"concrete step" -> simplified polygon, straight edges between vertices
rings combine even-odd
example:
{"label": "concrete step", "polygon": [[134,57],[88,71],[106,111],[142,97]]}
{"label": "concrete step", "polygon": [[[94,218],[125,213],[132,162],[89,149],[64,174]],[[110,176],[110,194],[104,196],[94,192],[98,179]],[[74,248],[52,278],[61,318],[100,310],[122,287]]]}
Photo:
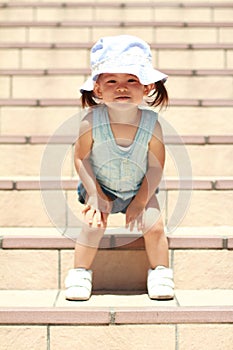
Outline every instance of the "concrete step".
{"label": "concrete step", "polygon": [[[59,68],[63,69],[68,67],[74,69],[84,69],[89,68],[89,53],[94,41],[87,40],[82,42],[79,39],[74,42],[65,41],[64,39],[57,42],[50,38],[47,43],[42,37],[40,42],[20,42],[15,39],[10,41],[0,42],[1,60],[0,65],[0,69],[50,69]],[[208,40],[204,43],[202,42],[192,43],[188,40],[183,43],[178,43],[174,41],[165,42],[158,43],[153,37],[151,40],[144,38],[151,44],[151,48],[155,66],[160,69],[164,68],[169,69],[202,69],[233,69],[232,42],[226,43],[209,43]],[[104,31],[105,35],[110,35],[115,34]],[[103,36],[102,32],[98,35]],[[121,34],[125,34],[124,30]]]}
{"label": "concrete step", "polygon": [[[49,181],[45,177],[41,184],[38,178],[24,178],[18,179],[2,178],[1,184],[0,209],[0,225],[4,227],[9,227],[14,226],[25,227],[50,227],[54,225],[60,229],[71,229],[80,226],[82,218],[81,212],[82,208],[81,204],[77,201],[76,189],[78,178],[62,178],[58,177]],[[233,197],[232,177],[194,178],[192,182],[187,179],[180,180],[174,177],[165,179],[167,181],[161,183],[161,188],[158,197],[164,221],[170,230],[175,228],[180,225],[187,226],[232,225],[232,218],[231,211],[224,208],[231,207]],[[124,214],[115,214],[110,216],[110,226],[124,226]]]}
{"label": "concrete step", "polygon": [[[78,87],[82,84],[85,79],[85,75],[65,75],[60,70],[60,74],[54,75],[10,75],[5,75],[0,77],[1,89],[0,94],[0,98],[24,99],[25,98],[34,99],[59,98],[61,99],[78,98],[80,94],[77,94]],[[171,99],[189,99],[191,95],[193,99],[208,99],[210,95],[212,99],[233,99],[233,85],[232,70],[230,70],[228,75],[226,71],[224,75],[217,75],[199,76],[195,75],[189,76],[174,76],[169,79],[166,84]],[[26,89],[30,85],[30,90]],[[219,89],[215,89],[217,85]]]}
{"label": "concrete step", "polygon": [[[6,290],[17,289],[22,290],[29,289],[33,290],[50,289],[64,289],[64,279],[69,269],[73,268],[74,250],[74,234],[71,239],[68,231],[63,235],[54,229],[10,228],[2,228],[0,263],[0,275],[1,289]],[[179,228],[173,233],[168,234],[170,254],[170,264],[174,271],[174,278],[177,289],[232,289],[233,278],[231,265],[233,250],[233,233],[232,226],[206,227]],[[104,290],[109,291],[145,291],[148,263],[144,247],[144,240],[138,232],[128,233],[122,228],[113,228],[108,230],[102,241],[92,268],[94,277],[93,284],[94,291]]]}
{"label": "concrete step", "polygon": [[0,333],[1,345],[6,349],[31,350],[33,345],[33,350],[65,350],[71,347],[90,350],[97,349],[107,350],[111,348],[121,350],[134,349],[138,350],[144,348],[151,350],[172,350],[177,348],[185,350],[191,346],[193,350],[202,349],[209,349],[210,342],[212,350],[224,349],[230,350],[232,345],[233,316],[232,295],[232,290],[195,290],[191,291],[177,290],[175,301],[161,302],[149,300],[146,294],[136,293],[132,294],[98,293],[93,295],[88,302],[71,302],[65,301],[63,291],[58,290],[26,291],[0,291]]}
{"label": "concrete step", "polygon": [[[43,98],[39,99],[33,98],[16,98],[14,99],[0,99],[0,106],[15,106],[30,107],[34,107],[38,106],[43,107],[56,106],[65,107],[69,106],[70,107],[75,106],[77,107],[81,105],[78,99],[71,98],[59,99],[53,98],[55,99]],[[191,98],[187,99],[181,99],[177,98],[175,99],[170,99],[170,106],[189,107],[232,107],[233,103],[232,99],[195,99]]]}
{"label": "concrete step", "polygon": [[[83,115],[83,111],[80,111],[80,106],[77,105],[77,100],[46,100],[12,100],[0,100],[0,111],[1,135],[10,136],[14,135],[17,136],[27,135],[28,137],[32,136],[55,135],[59,132],[59,128],[76,115],[78,120]],[[233,133],[233,125],[232,121],[233,107],[232,100],[173,100],[168,108],[164,111],[160,111],[160,115],[169,123],[177,134],[184,136],[195,135],[202,138],[205,135],[215,136],[224,135],[230,137]],[[187,120],[192,121],[187,123]]]}
{"label": "concrete step", "polygon": [[181,21],[184,19],[192,21],[200,21],[200,19],[208,21],[227,21],[232,19],[232,3],[215,1],[207,2],[186,2],[178,3],[177,1],[161,2],[156,1],[152,2],[128,1],[124,3],[120,1],[84,2],[77,1],[75,2],[34,2],[5,2],[1,4],[1,13],[0,20],[18,20],[18,18],[26,18],[29,20],[76,20],[80,17],[89,20],[103,20],[110,17],[114,20],[128,20],[132,19],[137,20],[141,20],[141,18],[147,18],[151,20],[164,21],[172,21],[176,20]]}
{"label": "concrete step", "polygon": [[[176,135],[166,135],[165,142],[167,154],[164,172],[165,179],[171,176],[185,176],[179,175],[180,157],[183,157],[183,161],[188,163],[190,167],[190,172],[189,177],[206,176],[227,177],[231,177],[233,172],[233,165],[229,161],[233,153],[233,135],[227,135],[206,136],[192,135],[180,136]],[[62,162],[60,169],[62,176],[67,176],[71,177],[76,175],[73,159],[74,155],[74,142],[78,136],[53,136],[51,142],[49,136],[33,136],[29,137],[21,136],[2,136],[0,138],[0,155],[1,159],[0,168],[0,173],[2,177],[33,176],[38,176],[41,171],[41,161],[51,154],[52,150],[57,151]],[[55,169],[54,164],[48,164],[48,168],[47,173],[54,177],[58,176]],[[206,159],[210,159],[208,168],[206,165]],[[214,158],[211,157],[215,154]]]}
{"label": "concrete step", "polygon": [[39,43],[41,42],[46,43],[55,42],[53,43],[65,42],[73,43],[77,42],[78,37],[81,43],[85,43],[89,41],[97,41],[103,34],[108,35],[133,34],[137,33],[137,35],[148,42],[167,43],[171,43],[171,37],[173,38],[173,42],[181,44],[203,44],[207,43],[212,44],[232,44],[232,40],[233,26],[232,22],[176,22],[140,20],[136,21],[121,20],[115,21],[108,20],[102,21],[74,21],[10,21],[0,22],[0,37],[2,43]]}
{"label": "concrete step", "polygon": [[[224,349],[230,350],[232,326],[232,304],[229,298],[231,291],[215,291],[203,290],[186,294],[186,291],[178,291],[176,303],[170,302],[160,303],[148,300],[147,296],[142,294],[136,295],[93,295],[90,301],[84,303],[64,302],[63,292],[55,291],[29,292],[21,293],[17,291],[8,294],[9,298],[14,297],[14,303],[29,305],[20,307],[7,306],[0,309],[0,317],[1,321],[0,334],[4,346],[13,345],[19,349],[30,349],[31,344],[37,344],[33,349],[67,349],[67,342],[75,347],[84,347],[88,349],[93,349],[93,342],[97,342],[94,348],[101,349],[108,349],[114,346],[119,350],[128,348],[130,339],[130,344],[136,349],[140,349],[146,344],[148,349],[174,349],[178,344],[187,345],[192,341],[193,349],[197,349],[197,334],[200,342],[201,332],[205,331],[205,341],[203,345],[208,346],[209,342],[214,340],[213,349],[218,349],[218,345],[224,345]],[[194,304],[197,299],[202,300],[201,305]],[[31,307],[29,302],[24,303],[26,299],[31,301]],[[39,301],[40,306],[36,305],[35,300]],[[222,307],[221,298],[225,301]],[[195,337],[191,336],[195,331]],[[21,337],[17,336],[20,331]],[[79,337],[75,336],[78,331]],[[190,306],[185,306],[186,302]]]}

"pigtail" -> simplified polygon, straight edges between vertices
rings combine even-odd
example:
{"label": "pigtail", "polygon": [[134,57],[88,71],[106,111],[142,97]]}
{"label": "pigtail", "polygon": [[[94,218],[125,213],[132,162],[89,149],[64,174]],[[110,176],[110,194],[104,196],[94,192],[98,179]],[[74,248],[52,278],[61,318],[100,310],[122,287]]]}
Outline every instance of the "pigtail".
{"label": "pigtail", "polygon": [[93,97],[94,97],[93,92],[94,91],[83,91],[82,95],[81,96],[81,102],[82,108],[89,107],[91,107],[97,105],[97,104]]}
{"label": "pigtail", "polygon": [[153,100],[148,102],[149,105],[154,107],[161,106],[161,109],[167,107],[169,99],[168,97],[168,93],[165,86],[163,81],[159,81],[154,84],[155,85],[155,89],[153,90],[152,94],[148,96],[151,99],[153,96]]}

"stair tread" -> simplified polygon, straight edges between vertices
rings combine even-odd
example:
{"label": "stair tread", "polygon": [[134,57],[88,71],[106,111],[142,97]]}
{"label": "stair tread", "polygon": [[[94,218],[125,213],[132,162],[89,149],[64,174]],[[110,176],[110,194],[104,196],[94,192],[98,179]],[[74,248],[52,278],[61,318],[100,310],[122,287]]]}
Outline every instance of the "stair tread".
{"label": "stair tread", "polygon": [[233,290],[177,290],[175,299],[170,301],[162,301],[150,300],[146,293],[138,292],[127,294],[124,292],[109,292],[105,293],[104,291],[95,292],[88,301],[84,302],[65,301],[64,290],[43,290],[39,291],[23,290],[10,290],[6,291],[2,290],[0,293],[0,324],[7,324],[75,324],[130,323],[139,323],[143,324],[150,323],[228,323],[233,322]]}
{"label": "stair tread", "polygon": [[[93,46],[93,42],[13,42],[15,41],[10,42],[4,41],[6,42],[0,42],[0,48],[3,49],[9,49],[7,48],[14,49],[40,49],[38,48],[45,49],[89,49]],[[170,43],[150,43],[151,49],[162,49],[169,50],[167,49],[176,50],[192,50],[197,49],[202,50],[206,50],[233,49],[233,44],[231,43],[191,43],[183,43],[179,42],[175,43],[174,42]]]}
{"label": "stair tread", "polygon": [[149,20],[145,21],[139,20],[103,20],[93,20],[95,21],[87,20],[54,20],[47,21],[39,20],[28,21],[26,20],[10,20],[6,21],[0,20],[0,27],[49,27],[65,28],[70,27],[80,27],[87,26],[91,27],[106,26],[112,26],[110,27],[120,26],[124,25],[124,27],[136,26],[151,27],[151,26],[160,28],[163,27],[189,28],[206,28],[233,27],[233,21],[226,22],[228,21],[194,21],[196,22],[188,21],[178,21],[180,20],[172,21],[159,21]]}
{"label": "stair tread", "polygon": [[[98,2],[94,1],[87,2],[83,1],[78,2],[64,1],[55,1],[57,2],[45,1],[42,2],[38,1],[32,1],[34,2],[26,1],[4,2],[0,4],[0,7],[7,8],[34,7],[32,8],[39,7],[41,8],[46,7],[55,8],[59,7],[63,8],[86,7],[93,7],[91,6],[100,7],[122,7],[122,0],[111,2],[113,1],[103,0]],[[155,7],[159,7],[163,8],[163,7],[194,8],[198,7],[199,8],[208,7],[213,8],[211,7],[222,8],[232,8],[233,6],[232,2],[228,1],[205,1],[199,2],[195,1],[189,2],[184,1],[178,2],[172,2],[168,0],[168,1],[153,2],[149,1],[145,1],[125,2],[123,7],[143,7],[148,6]]]}
{"label": "stair tread", "polygon": [[[72,239],[69,235],[64,234],[52,229],[20,229],[0,229],[1,241],[1,247],[4,249],[74,249],[75,243],[75,238]],[[168,235],[169,249],[233,249],[233,227],[221,227],[213,229],[211,228],[204,227],[202,228],[182,228],[178,229],[173,233]],[[144,249],[144,241],[141,235],[136,230],[130,233],[128,230],[121,228],[116,228],[112,227],[107,229],[103,239],[100,244],[100,249],[109,249],[132,250]],[[77,228],[76,231],[78,235],[80,228]]]}
{"label": "stair tread", "polygon": [[[41,69],[26,69],[28,68],[23,69],[17,68],[19,69],[12,69],[6,68],[4,69],[0,69],[0,75],[4,76],[8,75],[21,76],[39,76],[70,75],[83,75],[90,74],[90,68],[51,68],[45,69],[47,68]],[[174,75],[175,76],[231,76],[233,73],[233,69],[173,69],[159,68],[163,71],[170,76]]]}
{"label": "stair tread", "polygon": [[[51,137],[51,135],[33,135],[29,136],[19,135],[5,135],[1,134],[0,137],[0,144],[45,144],[49,143],[60,144],[66,144],[75,143],[77,136],[77,134],[73,135],[56,135]],[[204,135],[188,134],[185,135],[165,135],[164,137],[165,143],[178,144],[182,143],[195,145],[218,144],[233,144],[233,135],[210,135],[206,136]]]}
{"label": "stair tread", "polygon": [[[76,190],[78,181],[78,178],[68,178],[70,177],[45,179],[31,176],[27,177],[0,177],[0,190],[54,190],[58,189],[69,190]],[[180,179],[176,177],[168,176],[167,175],[165,183],[161,183],[160,190],[227,190],[233,190],[233,177],[227,176],[206,176],[200,177],[198,176],[191,179]]]}
{"label": "stair tread", "polygon": [[[38,99],[30,98],[0,98],[0,106],[31,106],[38,107],[61,106],[74,106],[78,107],[80,105],[80,101],[78,99],[68,98],[56,98],[58,99],[50,98],[42,98]],[[233,99],[188,99],[174,98],[170,100],[170,106],[182,106],[182,107],[186,106],[207,107],[233,107]]]}

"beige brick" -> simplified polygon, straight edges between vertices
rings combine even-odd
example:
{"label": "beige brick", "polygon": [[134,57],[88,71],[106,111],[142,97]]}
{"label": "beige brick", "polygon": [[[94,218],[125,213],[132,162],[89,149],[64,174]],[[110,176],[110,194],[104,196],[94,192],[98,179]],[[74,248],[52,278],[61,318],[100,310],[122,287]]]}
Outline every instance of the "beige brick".
{"label": "beige brick", "polygon": [[111,36],[124,34],[124,28],[118,27],[110,27],[112,26],[106,27],[96,27],[94,26],[91,30],[91,34],[90,41],[96,42],[100,37],[105,36]]}
{"label": "beige brick", "polygon": [[1,49],[0,52],[0,69],[6,69],[15,68],[19,68],[20,62],[20,55],[18,50],[14,49]]}
{"label": "beige brick", "polygon": [[206,135],[217,135],[221,134],[225,135],[229,135],[233,134],[233,125],[231,121],[233,113],[233,108],[229,107],[210,107],[206,108],[202,107],[178,107],[172,106],[162,113],[161,114],[164,119],[169,123],[174,130],[174,133],[183,134]]}
{"label": "beige brick", "polygon": [[221,69],[225,68],[225,61],[224,56],[225,58],[224,50],[200,50],[197,49],[193,50],[178,50],[168,51],[158,50],[158,56],[159,60],[157,63],[157,67],[165,67],[168,69],[201,69]]}
{"label": "beige brick", "polygon": [[231,288],[230,290],[226,289],[213,289],[191,290],[182,290],[176,289],[176,297],[180,306],[184,307],[189,306],[194,306],[198,307],[203,306],[232,306],[233,296],[233,291]]}
{"label": "beige brick", "polygon": [[2,107],[0,112],[1,118],[1,130],[4,135],[8,134],[9,135],[53,135],[58,128],[58,134],[62,125],[66,124],[66,121],[73,116],[77,114],[77,127],[73,130],[69,130],[71,135],[74,131],[74,130],[78,130],[79,108],[77,107],[11,107]]}
{"label": "beige brick", "polygon": [[233,51],[230,51],[230,50],[226,52],[226,58],[227,64],[227,68],[233,68]]}
{"label": "beige brick", "polygon": [[18,350],[47,350],[47,327],[33,326],[14,326],[0,326],[0,342],[2,349],[13,350],[17,349]]}
{"label": "beige brick", "polygon": [[214,20],[216,21],[225,22],[231,22],[233,17],[233,9],[231,8],[213,8],[213,12]]}
{"label": "beige brick", "polygon": [[174,253],[174,270],[176,289],[233,289],[233,272],[231,266],[232,265],[233,251],[221,250],[176,250]]}
{"label": "beige brick", "polygon": [[94,19],[98,21],[104,21],[108,20],[115,21],[122,21],[125,13],[121,8],[110,8],[106,7],[106,8],[97,6],[94,10]]}
{"label": "beige brick", "polygon": [[14,290],[5,289],[7,290],[0,289],[0,307],[7,307],[11,308],[18,307],[25,307],[23,308],[32,307],[53,307],[58,293],[57,289],[52,289],[34,290],[30,289]]}
{"label": "beige brick", "polygon": [[10,98],[10,79],[7,77],[0,77],[0,98]]}
{"label": "beige brick", "polygon": [[[233,156],[233,146],[229,145],[220,145],[216,146],[212,145],[201,146],[177,146],[173,145],[168,148],[170,151],[179,154],[179,148],[184,147],[188,153],[189,158],[192,169],[193,176],[231,176],[233,172],[233,165],[229,161]],[[166,162],[166,174],[170,176],[179,176],[175,165],[181,161],[180,159],[173,159],[168,155]],[[206,165],[208,161],[208,167]]]}
{"label": "beige brick", "polygon": [[204,43],[208,42],[209,43],[217,43],[217,29],[201,28],[156,28],[156,41],[159,43],[170,43],[172,37],[172,42],[181,43]]}
{"label": "beige brick", "polygon": [[153,27],[149,26],[150,27],[128,27],[124,28],[124,30],[123,34],[136,35],[147,42],[154,42],[155,38],[155,32]]}
{"label": "beige brick", "polygon": [[[78,98],[77,92],[78,88],[83,82],[84,78],[80,77],[62,76],[55,76],[51,77],[13,77],[13,97],[16,98]],[[30,86],[30,89],[27,87]]]}
{"label": "beige brick", "polygon": [[158,21],[183,21],[187,22],[189,21],[193,22],[196,21],[200,22],[200,18],[204,21],[210,21],[211,19],[211,9],[207,8],[190,8],[192,9],[186,8],[169,8],[165,7],[163,8],[155,7],[154,11],[155,13],[155,20]]}
{"label": "beige brick", "polygon": [[216,325],[205,324],[201,325],[178,325],[179,343],[179,350],[184,350],[188,349],[197,350],[207,350],[205,349],[217,350],[222,349],[229,350],[232,348],[233,338],[233,325]]}
{"label": "beige brick", "polygon": [[1,145],[0,150],[0,154],[2,161],[0,165],[0,171],[3,176],[10,176],[8,175],[19,176],[33,175],[39,174],[40,165],[42,154],[43,154],[44,146],[18,145]]}
{"label": "beige brick", "polygon": [[58,288],[58,252],[54,250],[2,250],[0,257],[0,273],[1,289],[54,289]]}
{"label": "beige brick", "polygon": [[59,28],[49,27],[47,28],[30,28],[29,31],[29,41],[34,42],[86,42],[90,41],[89,36],[89,28]]}
{"label": "beige brick", "polygon": [[33,68],[37,69],[42,68],[68,68],[66,67],[73,68],[84,68],[89,67],[89,51],[84,49],[68,50],[58,49],[60,50],[52,50],[42,49],[44,50],[36,49],[22,49],[22,68]]}
{"label": "beige brick", "polygon": [[143,7],[133,8],[128,8],[126,7],[123,12],[122,15],[123,20],[128,21],[142,21],[142,19],[144,20],[153,21],[154,17],[153,10],[151,7],[146,7],[147,6]]}
{"label": "beige brick", "polygon": [[31,8],[1,8],[0,15],[0,20],[3,21],[16,21],[20,19],[18,18],[23,18],[29,20],[27,21],[31,21],[34,19],[33,16],[33,9]]}
{"label": "beige brick", "polygon": [[[5,227],[29,227],[33,226],[44,227],[50,227],[54,225],[54,221],[60,227],[65,227],[65,212],[64,203],[57,202],[57,196],[60,196],[60,191],[44,191],[44,195],[47,195],[46,200],[46,206],[42,200],[40,191],[1,191],[0,202],[0,226]],[[46,209],[49,210],[50,216],[48,216]]]}
{"label": "beige brick", "polygon": [[117,326],[100,326],[96,327],[94,326],[62,327],[51,327],[50,336],[50,340],[51,350],[64,350],[68,341],[70,348],[73,348],[91,350],[99,349],[106,350],[110,349],[125,350],[129,350],[129,343],[131,349],[140,350],[138,349],[159,350],[164,349],[173,350],[175,346],[175,326],[170,325],[123,325]]}
{"label": "beige brick", "polygon": [[66,21],[70,20],[75,21],[81,20],[91,21],[94,19],[93,14],[93,7],[89,7],[85,6],[87,7],[71,8],[42,8],[38,7],[36,11],[36,17],[38,21]]}
{"label": "beige brick", "polygon": [[206,98],[207,99],[211,97],[212,99],[217,98],[233,99],[233,80],[230,76],[228,77],[195,77],[189,78],[191,77],[173,77],[170,79],[168,79],[167,86],[169,91],[170,97],[175,98],[195,98],[202,99]]}
{"label": "beige brick", "polygon": [[0,42],[17,42],[21,43],[26,41],[26,30],[25,28],[21,28],[17,27],[15,28],[0,28]]}
{"label": "beige brick", "polygon": [[[169,191],[168,196],[168,217],[169,225],[172,225],[171,219],[172,215],[175,215],[175,219],[173,216],[176,225],[178,224],[184,226],[213,226],[232,225],[232,215],[231,210],[227,210],[227,208],[231,208],[233,197],[233,191],[196,191],[190,192],[181,191],[180,196],[179,203],[178,200],[179,191]],[[191,199],[191,203],[187,203],[188,199]],[[182,198],[182,208],[180,202]]]}
{"label": "beige brick", "polygon": [[232,43],[233,29],[231,28],[220,28],[219,31],[219,41],[222,43]]}
{"label": "beige brick", "polygon": [[[54,144],[49,146],[39,145],[0,145],[0,156],[2,160],[0,164],[0,170],[1,176],[26,176],[30,175],[39,176],[41,169],[41,162],[43,157],[47,157],[48,161],[52,158],[57,154],[56,163],[53,158],[50,163],[51,164],[47,164],[46,174],[49,176],[58,177],[62,173],[67,176],[72,175],[73,164],[72,159],[72,149],[67,145],[58,145]],[[60,169],[59,164],[61,164],[61,168]]]}

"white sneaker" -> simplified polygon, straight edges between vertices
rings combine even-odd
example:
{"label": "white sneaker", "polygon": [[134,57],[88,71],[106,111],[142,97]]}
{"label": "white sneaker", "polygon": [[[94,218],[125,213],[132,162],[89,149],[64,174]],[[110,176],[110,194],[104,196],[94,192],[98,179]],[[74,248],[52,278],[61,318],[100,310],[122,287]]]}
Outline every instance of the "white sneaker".
{"label": "white sneaker", "polygon": [[148,271],[147,284],[148,294],[150,298],[150,299],[165,300],[169,300],[174,298],[174,290],[173,273],[172,269],[164,267],[165,266],[159,266],[155,268],[157,269],[149,269]]}
{"label": "white sneaker", "polygon": [[68,274],[65,280],[65,284],[66,290],[65,295],[67,300],[81,300],[87,300],[90,298],[92,289],[92,271],[81,268],[76,268],[78,269],[73,269],[69,270]]}

